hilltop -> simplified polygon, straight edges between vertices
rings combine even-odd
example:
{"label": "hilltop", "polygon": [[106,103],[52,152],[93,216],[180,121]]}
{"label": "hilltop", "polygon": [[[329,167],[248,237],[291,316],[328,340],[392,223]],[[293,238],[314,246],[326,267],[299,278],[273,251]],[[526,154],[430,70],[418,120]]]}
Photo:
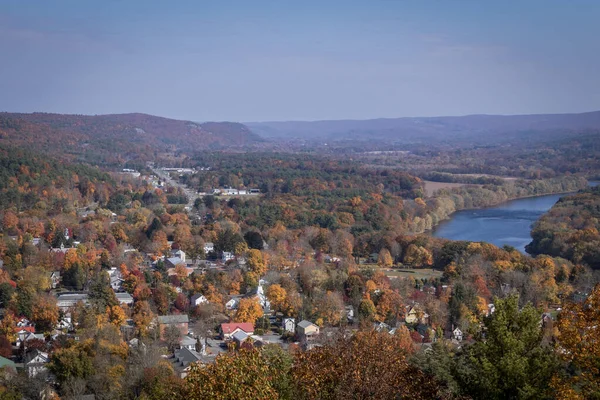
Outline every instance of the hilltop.
{"label": "hilltop", "polygon": [[69,155],[73,158],[101,164],[112,164],[134,159],[151,159],[153,154],[158,151],[193,151],[209,149],[242,148],[261,141],[260,137],[253,133],[244,124],[229,122],[208,122],[202,123],[164,118],[140,113],[105,115],[72,115],[41,113],[0,113],[0,143],[26,147],[55,154]]}

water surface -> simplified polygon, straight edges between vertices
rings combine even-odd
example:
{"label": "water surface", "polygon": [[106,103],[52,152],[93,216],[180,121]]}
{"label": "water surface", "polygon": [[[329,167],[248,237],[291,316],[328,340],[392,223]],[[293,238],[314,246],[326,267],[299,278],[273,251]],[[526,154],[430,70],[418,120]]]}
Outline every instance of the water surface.
{"label": "water surface", "polygon": [[530,232],[533,224],[559,200],[564,194],[555,194],[515,200],[493,207],[483,209],[459,211],[453,214],[450,219],[439,224],[432,232],[433,236],[454,240],[479,241],[491,243],[497,246],[510,245],[524,253],[526,245],[531,242]]}

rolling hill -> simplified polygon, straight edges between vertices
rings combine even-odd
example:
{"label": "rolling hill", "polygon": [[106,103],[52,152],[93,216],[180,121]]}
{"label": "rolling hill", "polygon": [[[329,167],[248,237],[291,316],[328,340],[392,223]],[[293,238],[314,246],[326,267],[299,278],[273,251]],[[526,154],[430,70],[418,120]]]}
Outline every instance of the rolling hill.
{"label": "rolling hill", "polygon": [[22,146],[54,154],[68,155],[72,158],[100,164],[111,164],[120,163],[132,159],[151,159],[154,153],[164,151],[195,151],[209,149],[245,148],[261,141],[260,137],[243,124],[230,122],[213,122],[199,123],[165,118],[143,114],[123,114],[90,116],[41,113],[22,114],[18,113],[0,113],[0,144]]}
{"label": "rolling hill", "polygon": [[546,140],[563,138],[566,134],[587,132],[600,130],[600,111],[577,114],[551,114],[501,116],[497,115],[476,115],[449,117],[386,118],[366,120],[334,120],[312,121],[264,122],[246,123],[252,130],[263,137],[276,138],[313,140],[317,139],[332,140],[377,140],[391,142],[427,142],[432,140],[453,141],[469,140],[491,142],[503,140],[509,137],[529,137],[543,135]]}

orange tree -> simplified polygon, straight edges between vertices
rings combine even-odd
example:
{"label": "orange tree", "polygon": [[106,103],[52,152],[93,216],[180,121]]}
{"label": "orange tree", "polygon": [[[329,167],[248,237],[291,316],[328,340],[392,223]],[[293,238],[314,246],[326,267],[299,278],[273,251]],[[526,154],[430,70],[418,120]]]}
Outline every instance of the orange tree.
{"label": "orange tree", "polygon": [[438,385],[418,369],[408,364],[406,357],[411,350],[406,348],[406,342],[403,337],[370,331],[362,331],[351,337],[340,336],[331,344],[316,348],[310,351],[297,354],[292,372],[296,387],[296,394],[298,399],[392,399],[396,398],[409,399],[434,399],[440,397]]}
{"label": "orange tree", "polygon": [[556,390],[559,398],[574,399],[600,399],[600,284],[598,284],[584,302],[568,304],[559,315],[557,326],[558,331],[557,340],[557,352],[568,368],[562,376],[557,376],[553,381],[553,386]]}

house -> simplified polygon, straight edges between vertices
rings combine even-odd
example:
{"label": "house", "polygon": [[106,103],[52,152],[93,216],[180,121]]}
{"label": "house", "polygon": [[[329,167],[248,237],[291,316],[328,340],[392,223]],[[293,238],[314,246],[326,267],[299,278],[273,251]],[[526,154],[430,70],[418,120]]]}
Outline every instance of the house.
{"label": "house", "polygon": [[113,267],[108,272],[110,279],[110,284],[113,290],[116,291],[120,290],[124,281],[120,272],[117,268]]}
{"label": "house", "polygon": [[239,300],[234,298],[231,298],[225,305],[225,306],[227,310],[232,310],[237,309],[239,302]]}
{"label": "house", "polygon": [[69,250],[72,248],[66,248],[62,242],[59,248],[51,248],[51,252],[57,253],[59,252],[64,254]]}
{"label": "house", "polygon": [[285,332],[289,332],[294,333],[296,330],[296,326],[295,319],[293,318],[283,318],[282,321],[282,327]]}
{"label": "house", "polygon": [[249,323],[222,323],[220,327],[221,335],[223,340],[231,339],[233,335],[237,332],[242,331],[251,336],[254,332],[254,328],[253,324]]}
{"label": "house", "polygon": [[455,340],[459,341],[459,342],[463,340],[463,332],[458,328],[460,327],[456,327],[452,332],[452,338]]}
{"label": "house", "polygon": [[134,300],[132,296],[128,293],[124,292],[119,292],[114,294],[121,305],[125,304],[129,306],[133,305]]}
{"label": "house", "polygon": [[36,349],[31,352],[27,354],[25,358],[24,367],[27,371],[28,377],[32,378],[38,375],[38,374],[46,372],[47,370],[46,364],[49,362],[49,357],[48,353],[43,352],[37,349]]}
{"label": "house", "polygon": [[32,327],[33,325],[27,318],[23,317],[22,317],[17,321],[16,326],[20,328],[25,327]]}
{"label": "house", "polygon": [[190,350],[194,350],[195,352],[196,348],[197,340],[194,338],[187,335],[186,335],[184,336],[183,336],[180,342],[180,347],[182,348],[186,348]]}
{"label": "house", "polygon": [[70,316],[66,316],[59,320],[59,321],[55,327],[55,329],[62,330],[71,330],[73,327],[72,323],[72,319]]}
{"label": "house", "polygon": [[60,273],[60,271],[54,271],[50,273],[51,288],[54,289],[56,289],[60,283],[61,278]]}
{"label": "house", "polygon": [[165,258],[164,262],[166,267],[169,268],[174,268],[178,265],[186,265],[185,261],[178,257],[172,257],[168,258]]}
{"label": "house", "polygon": [[43,334],[35,334],[35,333],[28,330],[25,330],[25,328],[20,328],[22,329],[17,332],[17,339],[15,343],[16,347],[20,347],[22,343],[27,343],[28,341],[36,339],[44,341],[45,339]]}
{"label": "house", "polygon": [[391,329],[391,327],[387,324],[383,322],[376,322],[375,324],[374,322],[374,327],[375,331],[380,332],[389,332]]}
{"label": "house", "polygon": [[204,250],[205,254],[207,254],[211,252],[214,252],[214,243],[210,242],[206,242],[204,245]]}
{"label": "house", "polygon": [[414,307],[411,307],[405,318],[405,322],[408,324],[416,324],[418,323],[427,324],[427,323],[429,316],[427,313],[425,313],[416,306],[412,306]]}
{"label": "house", "polygon": [[236,258],[232,252],[222,252],[221,259],[222,262],[225,263],[228,261],[233,260]]}
{"label": "house", "polygon": [[310,321],[304,320],[297,324],[297,332],[300,337],[308,339],[309,338],[315,336],[319,334],[319,327]]}
{"label": "house", "polygon": [[87,293],[67,293],[58,295],[57,300],[57,306],[64,311],[68,310],[71,307],[75,306],[79,301],[83,302],[83,304],[88,305],[89,303],[89,297]]}
{"label": "house", "polygon": [[182,250],[178,250],[174,253],[174,257],[175,257],[179,258],[182,262],[183,263],[187,262],[186,261],[186,253]]}
{"label": "house", "polygon": [[187,348],[182,348],[174,351],[174,368],[179,374],[180,378],[185,378],[190,370],[191,364],[204,361],[202,359],[202,355],[194,350],[191,350]]}
{"label": "house", "polygon": [[167,327],[171,326],[175,326],[180,329],[181,335],[187,335],[189,328],[188,330],[189,319],[187,314],[174,314],[172,315],[158,316],[158,321],[160,333],[161,340],[164,340],[164,332]]}
{"label": "house", "polygon": [[231,338],[235,343],[238,348],[246,341],[251,337],[247,333],[242,330],[237,330],[232,336]]}
{"label": "house", "polygon": [[190,305],[193,306],[197,306],[201,304],[208,303],[208,301],[206,297],[204,295],[200,294],[194,294],[190,299]]}

